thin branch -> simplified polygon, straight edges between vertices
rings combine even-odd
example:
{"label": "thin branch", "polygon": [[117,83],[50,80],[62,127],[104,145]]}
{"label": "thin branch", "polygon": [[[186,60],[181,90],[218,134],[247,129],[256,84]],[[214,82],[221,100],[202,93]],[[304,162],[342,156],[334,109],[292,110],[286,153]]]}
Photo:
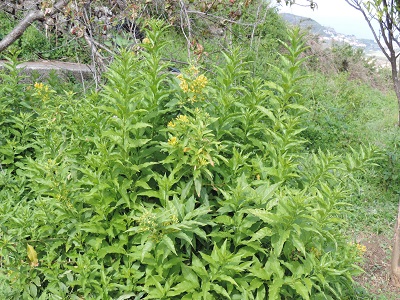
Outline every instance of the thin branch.
{"label": "thin branch", "polygon": [[[371,19],[370,19],[366,13],[366,8],[363,8],[359,0],[345,0],[350,6],[361,12],[369,27],[373,35],[375,40],[377,43],[379,47],[387,59],[390,61],[390,56],[382,45],[381,40],[378,36],[375,29],[372,25]],[[388,45],[387,37],[384,35],[385,31],[382,25],[382,22],[379,22],[381,29],[381,34],[384,40],[386,45]]]}
{"label": "thin branch", "polygon": [[[180,3],[181,8],[180,12],[181,24],[181,28],[183,34],[184,34],[186,41],[187,39],[187,45],[188,57],[190,60],[191,55],[190,50],[190,46],[192,41],[191,32],[191,26],[190,19],[188,16],[188,12],[185,5],[183,1],[181,0]],[[185,19],[188,29],[188,34],[186,34],[184,27],[184,19]]]}
{"label": "thin branch", "polygon": [[190,10],[186,10],[187,13],[190,14],[196,14],[208,17],[211,17],[220,20],[224,22],[241,25],[246,26],[252,26],[255,24],[253,23],[244,23],[236,21],[222,17],[214,15],[214,14],[205,13],[203,12]]}
{"label": "thin branch", "polygon": [[263,5],[262,1],[258,7],[257,6],[256,18],[256,22],[254,23],[251,35],[250,43],[250,47],[254,46],[253,45],[253,41],[255,33],[255,31],[257,27],[259,24],[258,20],[261,7]]}

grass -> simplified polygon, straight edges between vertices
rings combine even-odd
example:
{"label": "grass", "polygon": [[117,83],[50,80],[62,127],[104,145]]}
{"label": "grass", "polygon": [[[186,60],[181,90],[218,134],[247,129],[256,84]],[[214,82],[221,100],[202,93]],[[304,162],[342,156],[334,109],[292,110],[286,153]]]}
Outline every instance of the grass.
{"label": "grass", "polygon": [[394,224],[396,219],[400,190],[400,154],[398,150],[400,143],[400,128],[396,126],[398,109],[396,95],[391,91],[385,92],[372,88],[366,84],[348,80],[344,74],[328,77],[316,73],[305,87],[304,94],[311,113],[309,128],[305,133],[306,137],[311,140],[310,147],[318,148],[345,154],[348,150],[348,146],[357,147],[360,143],[369,144],[379,148],[382,154],[382,158],[377,167],[359,175],[359,186],[348,200],[350,213],[343,217],[347,220],[346,234],[368,245],[363,267],[366,273],[355,280],[359,283],[359,295],[354,299],[398,299],[398,292],[391,287],[388,281],[388,277]]}

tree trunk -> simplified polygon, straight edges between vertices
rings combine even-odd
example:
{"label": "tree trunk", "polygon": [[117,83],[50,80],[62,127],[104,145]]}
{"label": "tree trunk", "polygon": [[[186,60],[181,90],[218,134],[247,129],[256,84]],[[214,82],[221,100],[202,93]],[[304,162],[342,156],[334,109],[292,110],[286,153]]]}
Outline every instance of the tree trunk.
{"label": "tree trunk", "polygon": [[395,226],[394,243],[392,252],[391,265],[391,281],[394,286],[399,287],[400,287],[400,203],[399,201],[398,213],[396,222]]}
{"label": "tree trunk", "polygon": [[391,70],[392,75],[392,79],[396,96],[397,97],[398,107],[398,115],[397,126],[399,126],[400,128],[400,82],[398,74],[397,65],[396,56],[394,52],[392,52],[390,56]]}
{"label": "tree trunk", "polygon": [[397,126],[399,126],[400,128],[400,81],[397,75],[393,78],[395,93],[397,98],[398,106],[398,115]]}

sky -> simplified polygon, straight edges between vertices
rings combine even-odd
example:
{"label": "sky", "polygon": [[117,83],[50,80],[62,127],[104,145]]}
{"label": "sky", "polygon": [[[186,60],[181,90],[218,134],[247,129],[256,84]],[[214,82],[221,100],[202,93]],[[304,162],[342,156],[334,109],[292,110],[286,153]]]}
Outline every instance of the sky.
{"label": "sky", "polygon": [[[365,20],[360,12],[352,7],[344,0],[315,0],[319,6],[313,10],[309,7],[304,7],[297,5],[287,7],[284,5],[278,7],[281,7],[280,12],[284,12],[311,18],[313,19],[322,25],[334,28],[336,32],[350,35],[354,35],[358,38],[362,38],[373,39],[373,36]],[[306,0],[297,0],[298,3],[306,3]]]}

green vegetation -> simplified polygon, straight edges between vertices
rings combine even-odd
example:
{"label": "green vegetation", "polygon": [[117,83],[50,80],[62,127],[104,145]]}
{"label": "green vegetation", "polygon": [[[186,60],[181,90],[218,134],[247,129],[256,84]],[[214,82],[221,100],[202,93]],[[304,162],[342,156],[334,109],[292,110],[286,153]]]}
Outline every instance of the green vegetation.
{"label": "green vegetation", "polygon": [[[18,52],[19,59],[23,60],[54,59],[59,59],[73,61],[87,62],[90,60],[87,47],[82,40],[65,36],[57,36],[53,34],[48,34],[48,36],[40,29],[34,26],[30,26],[16,42],[7,49],[7,53],[14,53]],[[0,12],[0,41],[17,24],[17,20],[15,20],[9,15],[1,11]],[[1,51],[0,55],[0,59],[6,59],[7,54]]]}
{"label": "green vegetation", "polygon": [[[212,51],[212,40],[202,42],[207,54],[197,60],[204,64],[190,62],[178,77],[168,72],[171,63],[167,60],[185,41],[153,20],[139,51],[123,50],[104,75],[104,84],[99,91],[82,92],[79,86],[60,83],[52,76],[48,81],[25,84],[17,69],[17,56],[10,57],[6,70],[0,74],[0,249],[0,299],[374,299],[374,295],[355,285],[352,278],[362,272],[359,266],[364,248],[353,241],[353,234],[359,232],[389,233],[396,215],[400,159],[397,150],[399,143],[395,97],[390,93],[383,93],[360,81],[350,80],[351,72],[342,69],[336,74],[319,73],[318,58],[307,59],[306,37],[296,29],[287,32],[275,12],[270,11],[264,27],[255,32],[252,46],[241,38],[233,39],[233,46],[241,46],[242,50]],[[352,63],[356,63],[363,53],[337,51]],[[236,37],[249,36],[243,28],[232,27]],[[375,74],[371,66],[362,62],[363,66]],[[277,36],[283,42],[275,44]]]}

